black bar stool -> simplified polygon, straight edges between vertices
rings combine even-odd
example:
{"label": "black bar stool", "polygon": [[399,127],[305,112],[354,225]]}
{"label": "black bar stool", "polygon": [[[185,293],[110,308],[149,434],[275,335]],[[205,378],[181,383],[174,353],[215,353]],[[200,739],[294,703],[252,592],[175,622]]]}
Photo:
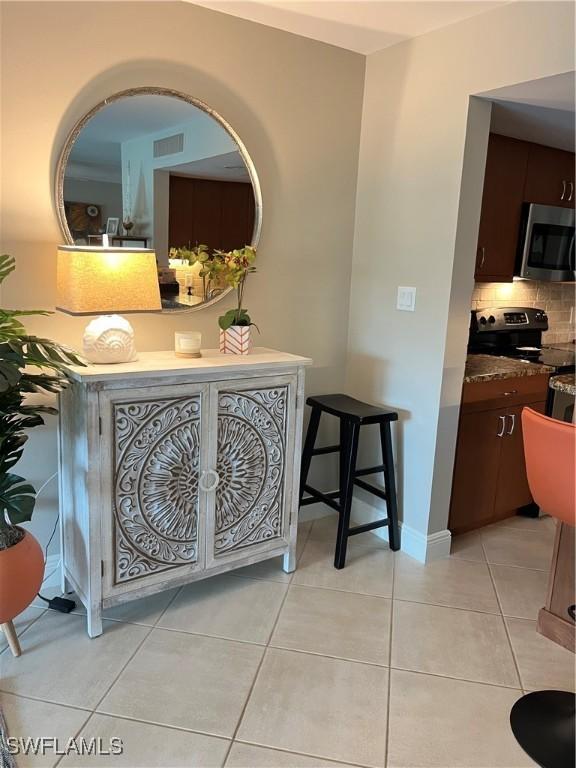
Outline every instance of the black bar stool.
{"label": "black bar stool", "polygon": [[[332,394],[309,397],[306,402],[312,409],[302,456],[299,504],[304,506],[321,501],[339,512],[339,520],[334,565],[338,570],[345,566],[348,537],[373,530],[388,525],[390,548],[395,551],[400,548],[395,477],[391,435],[391,422],[399,419],[396,412],[372,406],[343,394]],[[327,493],[320,492],[306,483],[312,456],[339,452],[340,463],[339,478],[339,490]],[[350,528],[350,516],[354,484],[387,502],[387,518]],[[360,427],[368,424],[379,424],[383,464],[368,468],[356,469]],[[335,416],[340,420],[340,445],[314,448],[322,411]],[[385,491],[364,481],[360,477],[383,472]]]}

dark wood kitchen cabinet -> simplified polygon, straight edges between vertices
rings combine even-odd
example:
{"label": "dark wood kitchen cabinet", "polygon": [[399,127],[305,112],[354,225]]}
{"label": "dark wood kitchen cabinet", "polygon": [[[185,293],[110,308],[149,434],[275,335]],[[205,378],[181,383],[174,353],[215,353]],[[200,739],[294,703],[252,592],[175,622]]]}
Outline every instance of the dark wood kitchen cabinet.
{"label": "dark wood kitchen cabinet", "polygon": [[[496,518],[509,515],[511,511],[532,503],[533,499],[528,484],[525,467],[521,415],[523,405],[512,408],[506,408],[498,412],[505,420],[506,428],[501,443],[499,470],[494,509]],[[530,408],[544,414],[546,400],[528,404]]]}
{"label": "dark wood kitchen cabinet", "polygon": [[511,281],[513,277],[529,150],[529,143],[497,134],[490,134],[487,155],[478,242],[475,279],[480,282],[496,282]]}
{"label": "dark wood kitchen cabinet", "polygon": [[537,144],[530,144],[529,149],[524,196],[526,202],[565,207],[574,207],[575,193],[574,185],[575,179],[575,157],[573,153]]}
{"label": "dark wood kitchen cabinet", "polygon": [[200,243],[206,244],[210,250],[216,249],[229,250],[242,247],[252,241],[255,213],[254,194],[250,183],[202,179],[171,174],[169,182],[169,246],[177,248]]}
{"label": "dark wood kitchen cabinet", "polygon": [[548,375],[540,375],[475,384],[464,384],[454,471],[449,521],[449,527],[453,534],[463,533],[514,515],[517,509],[533,502],[526,476],[522,436],[521,413],[525,405],[544,413]]}
{"label": "dark wood kitchen cabinet", "polygon": [[523,203],[531,203],[574,208],[576,198],[575,177],[575,155],[571,152],[491,133],[488,145],[477,250],[475,277],[476,282],[509,282],[513,279],[519,238]]}

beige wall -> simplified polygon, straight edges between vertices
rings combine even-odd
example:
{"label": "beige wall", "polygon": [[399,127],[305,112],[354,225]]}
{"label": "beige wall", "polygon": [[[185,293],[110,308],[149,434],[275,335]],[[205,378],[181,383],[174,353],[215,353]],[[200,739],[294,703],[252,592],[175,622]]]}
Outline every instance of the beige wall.
{"label": "beige wall", "polygon": [[[360,55],[184,3],[6,2],[2,4],[2,148],[2,249],[17,256],[18,269],[3,288],[2,305],[25,308],[54,306],[56,245],[61,241],[52,201],[53,175],[59,149],[75,121],[94,104],[112,93],[131,86],[154,85],[176,88],[204,100],[228,120],[245,142],[260,176],[265,206],[257,272],[246,289],[246,304],[262,331],[261,344],[313,357],[315,364],[308,377],[310,390],[331,391],[341,388],[344,374],[355,194],[365,58]],[[197,313],[174,316],[138,316],[133,320],[140,350],[171,348],[174,329],[201,329],[205,346],[217,346],[217,316],[233,305],[231,296],[219,304]],[[21,470],[38,485],[56,469],[54,426],[33,432]],[[58,315],[27,324],[30,329],[78,347],[85,320]],[[55,483],[43,494],[36,525],[45,527],[53,518],[41,515],[48,502],[55,509]]]}
{"label": "beige wall", "polygon": [[[568,3],[519,1],[368,56],[363,113],[350,317],[348,386],[356,395],[395,407],[402,412],[399,436],[403,514],[407,530],[420,538],[446,530],[455,439],[465,355],[477,233],[490,110],[488,104],[469,97],[482,91],[572,70],[574,65],[574,7]],[[412,313],[395,310],[398,285],[417,286],[416,312]]]}

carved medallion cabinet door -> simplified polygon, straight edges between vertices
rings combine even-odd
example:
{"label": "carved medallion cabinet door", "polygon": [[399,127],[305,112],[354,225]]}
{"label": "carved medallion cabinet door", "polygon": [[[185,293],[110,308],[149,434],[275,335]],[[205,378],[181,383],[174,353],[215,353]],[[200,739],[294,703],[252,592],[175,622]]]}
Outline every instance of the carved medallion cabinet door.
{"label": "carved medallion cabinet door", "polygon": [[102,471],[102,497],[104,504],[102,525],[103,547],[103,596],[116,595],[150,585],[152,591],[159,584],[176,580],[204,567],[205,537],[204,529],[206,494],[199,492],[199,480],[206,467],[208,439],[208,385],[175,385],[100,392],[100,405],[102,420],[102,457],[107,466]]}
{"label": "carved medallion cabinet door", "polygon": [[294,426],[296,376],[276,376],[267,378],[217,383],[211,387],[211,420],[217,419],[216,440],[211,443],[211,465],[215,470],[214,492],[208,495],[206,568],[211,568],[238,558],[258,555],[286,545],[289,535],[294,463]]}

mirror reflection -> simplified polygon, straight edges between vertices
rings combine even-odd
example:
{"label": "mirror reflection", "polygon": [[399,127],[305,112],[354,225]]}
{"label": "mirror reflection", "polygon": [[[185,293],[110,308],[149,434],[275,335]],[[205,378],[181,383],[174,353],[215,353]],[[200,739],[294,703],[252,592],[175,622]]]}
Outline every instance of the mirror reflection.
{"label": "mirror reflection", "polygon": [[106,234],[111,246],[152,248],[156,254],[163,307],[169,310],[200,307],[219,298],[228,289],[216,279],[207,280],[202,271],[204,249],[226,251],[256,243],[260,225],[259,191],[254,170],[244,148],[221,118],[183,96],[150,89],[138,89],[108,100],[90,113],[76,128],[63,151],[59,170],[57,195],[61,222],[67,242],[82,245],[101,245]]}

